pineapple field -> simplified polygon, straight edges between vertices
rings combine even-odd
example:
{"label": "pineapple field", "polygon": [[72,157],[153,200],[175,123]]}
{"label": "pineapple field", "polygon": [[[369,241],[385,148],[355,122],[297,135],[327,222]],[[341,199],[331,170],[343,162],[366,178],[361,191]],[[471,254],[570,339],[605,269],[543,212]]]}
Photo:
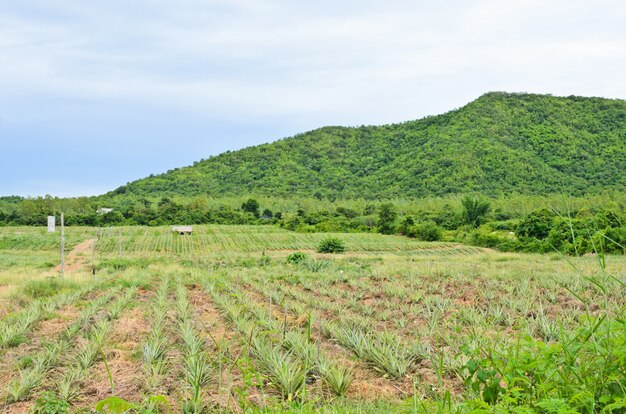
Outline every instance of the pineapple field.
{"label": "pineapple field", "polygon": [[[62,278],[59,273],[60,236],[29,227],[0,228],[0,390],[4,413],[128,412],[135,413],[245,413],[249,412],[406,413],[519,413],[622,412],[626,406],[625,377],[626,346],[624,312],[626,288],[626,259],[622,256],[568,256],[506,253],[446,242],[420,242],[403,237],[374,234],[344,234],[296,233],[269,226],[205,226],[194,226],[193,236],[179,236],[166,227],[67,228],[68,268]],[[344,244],[344,253],[318,253],[320,243],[331,236]]]}

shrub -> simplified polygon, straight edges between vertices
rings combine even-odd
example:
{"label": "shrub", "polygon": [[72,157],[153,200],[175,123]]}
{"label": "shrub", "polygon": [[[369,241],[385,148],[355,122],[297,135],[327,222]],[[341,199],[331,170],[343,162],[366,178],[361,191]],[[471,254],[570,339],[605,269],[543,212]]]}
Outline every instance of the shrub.
{"label": "shrub", "polygon": [[540,239],[545,239],[548,235],[553,226],[554,222],[555,214],[546,209],[541,209],[543,210],[533,211],[521,220],[516,230],[517,237],[526,237]]}
{"label": "shrub", "polygon": [[330,237],[322,240],[318,245],[317,252],[322,253],[341,253],[345,251],[345,246],[342,240],[338,238],[334,237]]}
{"label": "shrub", "polygon": [[433,220],[440,226],[447,230],[453,230],[458,228],[460,224],[461,218],[458,212],[449,204],[445,204],[442,210],[435,214]]}
{"label": "shrub", "polygon": [[288,255],[286,261],[291,264],[299,264],[305,262],[309,259],[309,255],[305,253],[301,252],[295,252]]}
{"label": "shrub", "polygon": [[[462,370],[462,376],[468,389],[485,403],[495,407],[473,412],[487,412],[502,413],[506,412],[579,413],[624,413],[625,402],[623,389],[624,379],[623,366],[626,339],[622,315],[609,316],[605,315],[597,320],[589,319],[573,332],[561,332],[562,339],[549,344],[528,336],[495,350],[480,347],[475,350],[463,349],[469,360]],[[530,408],[521,411],[521,407],[541,407],[539,412]]]}
{"label": "shrub", "polygon": [[422,241],[436,241],[441,240],[442,234],[442,230],[435,222],[427,221],[429,222],[420,223],[412,227],[412,231],[413,237],[415,237]]}
{"label": "shrub", "polygon": [[509,219],[511,220],[501,221],[496,221],[488,223],[487,225],[494,230],[499,231],[504,231],[515,232],[517,229],[519,225],[520,221],[517,219]]}
{"label": "shrub", "polygon": [[405,216],[401,221],[400,225],[399,225],[397,230],[399,234],[405,235],[411,237],[415,237],[411,235],[412,231],[412,227],[415,225],[415,221],[413,217],[411,216]]}
{"label": "shrub", "polygon": [[593,237],[593,245],[598,252],[609,253],[626,254],[626,227],[616,228],[609,227],[605,229],[597,232]]}
{"label": "shrub", "polygon": [[561,218],[556,218],[552,228],[549,232],[546,241],[552,248],[564,254],[573,255],[581,255],[593,251],[589,237],[591,231],[585,221],[577,219]]}

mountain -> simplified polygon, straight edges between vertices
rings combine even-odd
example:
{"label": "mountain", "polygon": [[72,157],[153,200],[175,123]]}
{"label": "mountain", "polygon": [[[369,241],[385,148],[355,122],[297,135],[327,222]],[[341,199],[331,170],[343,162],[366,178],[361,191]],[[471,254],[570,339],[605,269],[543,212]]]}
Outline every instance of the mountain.
{"label": "mountain", "polygon": [[626,101],[583,97],[556,97],[544,95],[491,92],[460,108],[444,114],[398,124],[354,127],[325,127],[270,143],[221,154],[185,167],[132,182],[113,191],[108,196],[124,194],[147,195],[249,195],[388,198],[394,197],[411,198],[459,193],[479,192],[493,197],[509,193],[532,194],[566,193],[578,195],[626,189]]}

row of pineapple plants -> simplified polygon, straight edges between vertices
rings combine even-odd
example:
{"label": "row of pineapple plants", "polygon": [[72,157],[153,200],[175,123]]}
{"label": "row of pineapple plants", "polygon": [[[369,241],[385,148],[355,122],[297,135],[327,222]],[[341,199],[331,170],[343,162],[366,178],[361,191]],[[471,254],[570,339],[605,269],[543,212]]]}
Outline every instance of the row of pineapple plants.
{"label": "row of pineapple plants", "polygon": [[83,336],[85,340],[78,343],[70,360],[70,364],[65,371],[63,376],[57,383],[56,390],[59,397],[64,401],[71,402],[80,395],[80,387],[88,376],[90,368],[97,362],[100,357],[105,358],[103,349],[113,325],[113,321],[119,318],[122,311],[128,306],[137,293],[137,288],[133,287],[127,290],[123,295],[108,308],[105,317],[95,321],[89,330]]}
{"label": "row of pineapple plants", "polygon": [[28,399],[36,388],[42,385],[48,373],[54,368],[58,367],[62,362],[64,357],[67,353],[72,351],[72,343],[80,332],[91,324],[93,320],[103,308],[120,289],[112,289],[91,302],[82,311],[80,316],[59,335],[54,342],[44,345],[32,360],[30,366],[19,369],[17,377],[8,383],[4,390],[6,403],[11,403]]}
{"label": "row of pineapple plants", "polygon": [[205,286],[225,315],[242,334],[250,337],[252,351],[261,368],[285,399],[290,400],[301,397],[305,390],[306,377],[320,377],[331,391],[338,396],[345,395],[352,380],[352,371],[320,350],[312,341],[310,329],[305,332],[290,329],[282,322],[272,316],[267,308],[258,304],[241,292],[217,284],[211,280],[207,280]]}
{"label": "row of pineapple plants", "polygon": [[60,293],[46,300],[34,300],[27,306],[18,312],[4,319],[0,325],[0,351],[16,346],[25,341],[27,335],[39,321],[49,316],[55,311],[69,304],[74,303],[95,289],[96,286],[92,285],[73,291]]}
{"label": "row of pineapple plants", "polygon": [[[428,355],[429,349],[426,344],[417,343],[405,343],[399,336],[392,332],[381,332],[377,330],[373,319],[345,312],[346,308],[322,301],[317,298],[279,283],[271,286],[252,276],[250,280],[266,297],[271,296],[274,303],[279,304],[289,311],[296,315],[309,313],[315,316],[319,324],[319,328],[325,336],[336,341],[345,348],[349,349],[359,358],[365,361],[376,370],[393,379],[398,380],[410,373],[416,362]],[[333,313],[333,320],[324,317],[321,311]]]}

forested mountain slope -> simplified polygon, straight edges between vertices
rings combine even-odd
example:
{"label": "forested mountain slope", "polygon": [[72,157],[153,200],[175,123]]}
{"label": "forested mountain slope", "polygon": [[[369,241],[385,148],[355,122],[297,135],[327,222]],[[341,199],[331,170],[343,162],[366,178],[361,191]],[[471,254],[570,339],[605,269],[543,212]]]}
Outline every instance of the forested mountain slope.
{"label": "forested mountain slope", "polygon": [[599,98],[565,97],[494,92],[487,94],[459,109],[440,115],[399,124],[355,127],[325,127],[271,143],[222,154],[173,171],[132,182],[108,194],[163,195],[189,195],[204,194],[216,196],[255,194],[282,196],[288,195],[351,198],[399,197],[404,198],[475,192],[496,196],[512,192],[526,194],[566,193],[576,195],[626,189],[626,101]]}

